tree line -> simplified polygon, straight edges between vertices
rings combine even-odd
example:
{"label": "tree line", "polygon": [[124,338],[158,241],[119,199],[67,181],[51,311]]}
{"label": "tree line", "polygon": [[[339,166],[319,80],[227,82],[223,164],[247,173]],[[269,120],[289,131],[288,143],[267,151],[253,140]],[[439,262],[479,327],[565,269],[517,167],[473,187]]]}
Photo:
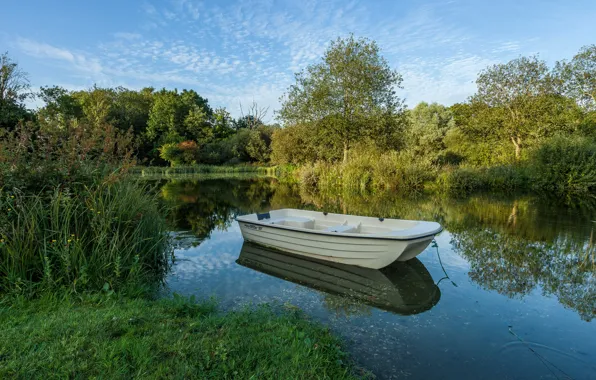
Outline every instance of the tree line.
{"label": "tree line", "polygon": [[554,136],[595,136],[596,124],[596,45],[586,46],[569,61],[563,60],[550,67],[538,56],[520,57],[505,63],[489,66],[477,75],[477,92],[466,101],[448,107],[435,103],[422,102],[412,109],[406,109],[395,90],[401,88],[402,77],[388,65],[379,53],[379,48],[374,41],[351,37],[334,41],[320,62],[312,65],[296,75],[296,83],[287,91],[279,115],[287,127],[274,133],[273,160],[279,163],[301,163],[322,160],[347,161],[350,148],[364,145],[367,149],[394,150],[411,150],[419,157],[431,159],[435,164],[456,164],[489,165],[522,160],[527,150]]}
{"label": "tree line", "polygon": [[[97,129],[104,129],[110,126],[124,133],[131,133],[135,143],[135,152],[139,163],[147,165],[191,165],[197,163],[216,164],[248,162],[267,162],[269,158],[270,141],[273,130],[279,125],[268,125],[263,122],[268,110],[253,103],[237,118],[233,118],[225,108],[213,108],[206,99],[193,90],[158,90],[148,87],[137,91],[121,87],[111,88],[94,87],[84,91],[69,91],[58,86],[43,86],[35,93],[31,91],[26,73],[5,53],[1,56],[2,68],[0,79],[0,130],[9,131],[25,124],[32,125],[44,132],[58,131],[74,127]],[[27,109],[24,102],[34,97],[42,100],[44,105],[35,111]]]}
{"label": "tree line", "polygon": [[[42,130],[62,129],[66,125],[101,129],[108,125],[133,134],[139,162],[148,165],[232,164],[246,162],[300,165],[319,161],[345,163],[365,153],[384,154],[391,152],[403,152],[436,166],[454,165],[487,166],[520,163],[537,147],[555,138],[582,138],[594,141],[596,126],[596,45],[586,46],[570,59],[557,62],[551,68],[538,56],[520,57],[505,63],[489,66],[477,75],[477,92],[464,102],[448,106],[423,102],[409,110],[397,92],[402,86],[403,77],[387,63],[375,41],[350,36],[332,41],[321,60],[296,74],[295,81],[281,99],[282,105],[276,116],[280,124],[267,125],[262,121],[267,110],[253,104],[247,113],[235,120],[225,108],[212,108],[206,99],[193,90],[102,88],[96,87],[83,91],[68,91],[57,86],[43,87],[35,94],[31,93],[26,75],[7,54],[1,56],[2,69],[0,77],[0,128],[12,130],[20,123],[32,123]],[[44,101],[44,106],[34,111],[26,109],[25,102],[32,95]]]}

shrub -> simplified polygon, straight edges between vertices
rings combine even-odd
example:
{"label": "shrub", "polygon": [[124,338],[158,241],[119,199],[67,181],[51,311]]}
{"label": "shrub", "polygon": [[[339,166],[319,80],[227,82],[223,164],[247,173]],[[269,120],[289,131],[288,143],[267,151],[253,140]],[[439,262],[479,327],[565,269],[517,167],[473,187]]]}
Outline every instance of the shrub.
{"label": "shrub", "polygon": [[316,188],[323,191],[332,191],[340,189],[351,192],[364,192],[382,190],[411,191],[418,191],[423,189],[426,182],[432,180],[435,176],[436,170],[429,160],[421,160],[414,156],[412,152],[392,152],[384,153],[368,152],[362,147],[351,152],[351,159],[346,163],[331,163],[319,161],[314,164],[306,164],[297,170],[299,181],[304,188]]}
{"label": "shrub", "polygon": [[569,138],[555,137],[545,142],[530,153],[529,164],[534,174],[532,178],[534,188],[560,193],[564,192],[577,193],[596,191],[596,144],[593,140],[585,138]]}
{"label": "shrub", "polygon": [[512,192],[518,190],[523,190],[529,188],[529,180],[526,169],[520,166],[495,166],[497,167],[481,168],[461,167],[453,168],[442,173],[436,178],[440,189],[453,195],[466,195],[478,191],[492,191],[496,190],[506,192]]}
{"label": "shrub", "polygon": [[8,189],[17,188],[21,191],[37,193],[45,189],[52,189],[57,186],[74,189],[106,180],[116,181],[136,162],[132,157],[132,134],[120,132],[110,125],[104,125],[100,128],[94,128],[73,122],[64,124],[61,129],[44,130],[30,123],[20,125],[10,133],[0,131],[0,188]]}
{"label": "shrub", "polygon": [[67,190],[55,189],[51,195],[29,195],[0,192],[0,206],[3,211],[0,215],[0,292],[34,293],[36,289],[47,289],[69,287],[73,290],[101,290],[107,283],[109,288],[117,289],[124,285],[141,284],[150,277],[161,278],[168,266],[166,225],[156,197],[130,181],[125,181],[112,184],[106,183],[89,187],[74,194]]}

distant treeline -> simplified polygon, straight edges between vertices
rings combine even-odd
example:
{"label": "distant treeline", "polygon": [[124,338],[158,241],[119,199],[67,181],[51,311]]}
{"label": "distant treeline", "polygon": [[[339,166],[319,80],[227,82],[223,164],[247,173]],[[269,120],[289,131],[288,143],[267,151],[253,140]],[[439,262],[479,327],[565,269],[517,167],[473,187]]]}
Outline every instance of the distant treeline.
{"label": "distant treeline", "polygon": [[[532,160],[547,159],[549,154],[566,156],[560,159],[573,165],[594,160],[596,129],[596,45],[586,46],[569,60],[561,61],[550,67],[537,56],[521,57],[506,63],[490,66],[478,73],[476,93],[465,102],[450,106],[422,103],[409,110],[396,92],[402,85],[402,76],[388,65],[375,41],[350,37],[333,41],[321,60],[296,74],[296,81],[282,98],[282,107],[276,115],[280,124],[267,125],[262,121],[267,110],[253,104],[242,117],[235,119],[223,108],[212,109],[207,100],[193,90],[174,90],[146,88],[138,91],[121,88],[94,88],[84,91],[68,91],[59,87],[42,87],[37,94],[31,94],[26,76],[6,53],[2,57],[2,74],[0,88],[0,128],[12,130],[20,123],[32,123],[40,129],[50,130],[79,125],[86,128],[104,128],[108,125],[133,134],[138,162],[147,165],[231,164],[248,162],[277,164],[338,166],[340,172],[347,163],[358,167],[368,179],[359,178],[360,187],[392,187],[397,185],[387,177],[405,176],[413,164],[422,172],[515,165],[519,166]],[[569,180],[568,175],[575,175],[591,186],[596,182],[596,173],[582,165],[562,168],[555,175],[561,181]],[[24,105],[26,98],[36,95],[46,104],[36,111],[27,110]],[[370,172],[383,173],[384,178],[375,180]]]}

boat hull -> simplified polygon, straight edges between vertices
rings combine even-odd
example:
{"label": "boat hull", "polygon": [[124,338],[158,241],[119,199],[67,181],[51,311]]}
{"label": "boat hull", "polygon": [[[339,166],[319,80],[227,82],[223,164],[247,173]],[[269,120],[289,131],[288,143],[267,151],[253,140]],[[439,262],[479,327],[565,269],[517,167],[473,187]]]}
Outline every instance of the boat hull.
{"label": "boat hull", "polygon": [[324,235],[291,229],[284,229],[238,220],[244,240],[267,247],[278,249],[284,251],[317,259],[375,269],[379,269],[387,266],[396,261],[404,261],[412,259],[423,251],[430,243],[435,235],[405,240],[399,240],[368,237],[359,237],[339,235]]}

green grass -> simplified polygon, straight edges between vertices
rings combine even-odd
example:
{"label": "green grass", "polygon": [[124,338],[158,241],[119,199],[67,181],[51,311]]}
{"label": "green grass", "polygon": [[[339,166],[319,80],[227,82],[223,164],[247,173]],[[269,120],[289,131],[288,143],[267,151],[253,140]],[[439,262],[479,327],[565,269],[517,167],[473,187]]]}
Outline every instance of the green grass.
{"label": "green grass", "polygon": [[325,328],[304,318],[300,313],[292,312],[275,313],[266,306],[223,314],[217,313],[213,302],[194,302],[176,295],[173,300],[152,301],[144,300],[111,299],[104,297],[87,298],[77,301],[71,299],[26,301],[18,305],[0,307],[0,378],[86,378],[95,377],[111,379],[141,378],[145,379],[240,378],[274,378],[279,379],[302,378],[320,378],[337,379],[354,378],[353,370],[338,340]]}
{"label": "green grass", "polygon": [[118,289],[123,286],[132,287],[146,283],[158,283],[170,266],[169,244],[165,219],[157,197],[146,189],[129,180],[113,184],[105,183],[101,185],[88,187],[74,194],[67,189],[57,189],[48,193],[29,195],[0,192],[0,293],[10,293],[34,295],[38,290],[69,288],[75,291],[91,291],[105,288]]}

